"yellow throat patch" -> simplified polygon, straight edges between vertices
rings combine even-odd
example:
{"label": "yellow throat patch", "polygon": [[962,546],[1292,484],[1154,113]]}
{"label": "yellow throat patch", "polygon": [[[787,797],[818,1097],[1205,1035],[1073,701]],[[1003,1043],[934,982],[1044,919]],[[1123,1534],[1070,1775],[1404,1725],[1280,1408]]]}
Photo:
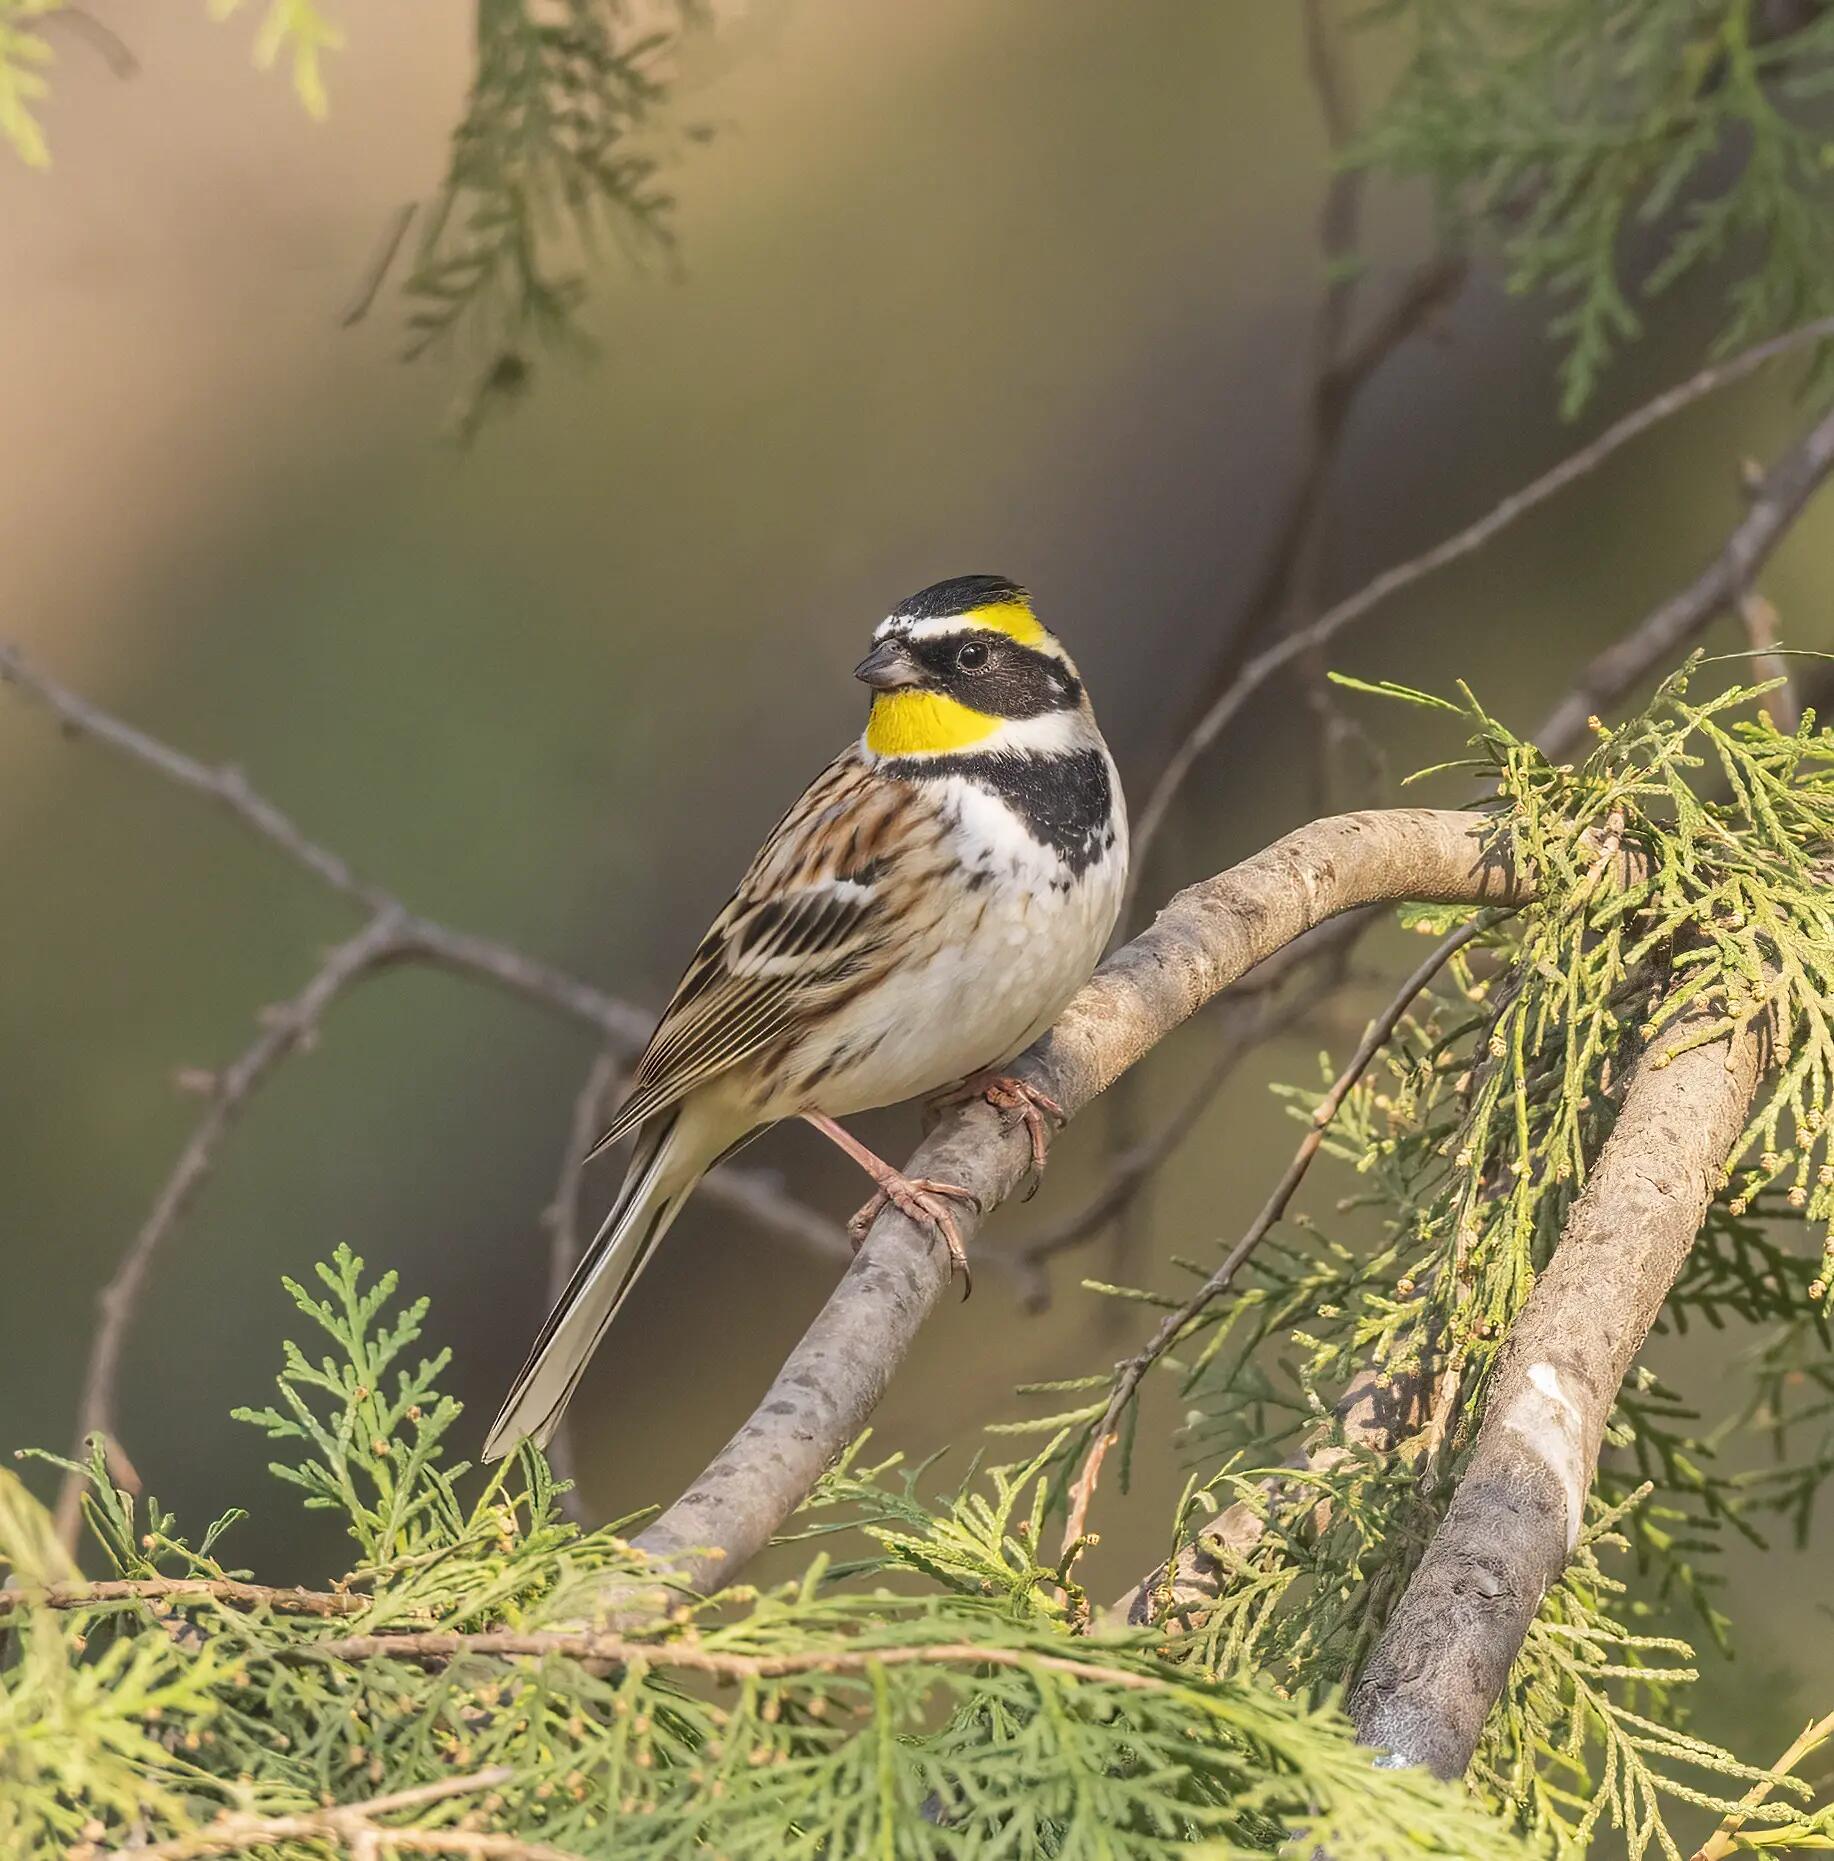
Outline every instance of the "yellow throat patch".
{"label": "yellow throat patch", "polygon": [[883,756],[939,754],[964,748],[990,737],[1004,722],[1000,717],[974,710],[941,693],[911,690],[878,693],[873,700],[865,737],[868,750]]}

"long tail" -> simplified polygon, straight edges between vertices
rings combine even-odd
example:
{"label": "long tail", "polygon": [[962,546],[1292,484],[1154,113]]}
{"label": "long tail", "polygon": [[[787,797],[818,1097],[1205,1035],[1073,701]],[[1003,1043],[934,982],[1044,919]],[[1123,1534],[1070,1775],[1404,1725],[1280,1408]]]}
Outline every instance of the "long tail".
{"label": "long tail", "polygon": [[679,1210],[691,1194],[705,1168],[680,1156],[679,1113],[658,1119],[640,1139],[616,1201],[544,1325],[488,1436],[483,1452],[486,1462],[503,1458],[525,1439],[545,1448],[601,1339]]}

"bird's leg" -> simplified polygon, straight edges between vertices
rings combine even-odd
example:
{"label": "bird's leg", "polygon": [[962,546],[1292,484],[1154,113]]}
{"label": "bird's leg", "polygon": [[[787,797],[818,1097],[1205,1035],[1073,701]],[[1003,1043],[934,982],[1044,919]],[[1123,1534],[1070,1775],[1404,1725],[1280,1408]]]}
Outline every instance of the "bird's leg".
{"label": "bird's leg", "polygon": [[876,1186],[874,1195],[848,1222],[848,1234],[856,1252],[877,1216],[888,1203],[895,1206],[912,1221],[932,1227],[942,1238],[949,1252],[951,1277],[959,1270],[964,1280],[964,1299],[973,1290],[966,1252],[957,1224],[945,1198],[954,1198],[980,1209],[979,1199],[970,1191],[956,1185],[925,1178],[908,1178],[874,1153],[833,1119],[807,1111],[802,1118],[832,1141],[871,1177]]}
{"label": "bird's leg", "polygon": [[1008,1074],[978,1073],[931,1102],[939,1110],[982,1099],[1002,1112],[1016,1112],[1025,1126],[1030,1141],[1032,1178],[1027,1198],[1035,1192],[1047,1161],[1050,1133],[1068,1122],[1068,1114],[1055,1099],[1021,1078]]}

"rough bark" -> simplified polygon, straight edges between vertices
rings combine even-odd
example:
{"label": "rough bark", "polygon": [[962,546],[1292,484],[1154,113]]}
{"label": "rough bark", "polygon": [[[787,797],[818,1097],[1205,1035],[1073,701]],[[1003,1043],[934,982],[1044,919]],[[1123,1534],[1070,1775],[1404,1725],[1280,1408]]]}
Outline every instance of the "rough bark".
{"label": "rough bark", "polygon": [[[1336,913],[1359,906],[1405,900],[1519,906],[1533,890],[1493,846],[1489,818],[1479,813],[1417,809],[1353,813],[1312,822],[1230,870],[1180,892],[1144,933],[1111,956],[1047,1035],[1014,1068],[1074,1115],[1207,1001],[1281,948]],[[949,1289],[946,1258],[927,1232],[888,1208],[755,1412],[695,1483],[635,1541],[693,1588],[725,1582],[765,1545],[824,1470],[860,1432],[924,1320]],[[990,1212],[1026,1178],[1030,1150],[1024,1131],[984,1104],[972,1104],[945,1119],[906,1164],[907,1173],[960,1184]],[[984,1216],[965,1208],[959,1220],[969,1240]]]}
{"label": "rough bark", "polygon": [[1448,1778],[1463,1774],[1546,1589],[1558,1579],[1578,1539],[1609,1410],[1700,1229],[1756,1088],[1761,1037],[1750,1029],[1660,1062],[1686,1033],[1685,1020],[1643,1056],[1626,1088],[1623,1109],[1570,1216],[1557,1249],[1516,1321],[1500,1361],[1475,1447],[1449,1509],[1352,1692],[1350,1711],[1363,1741]]}

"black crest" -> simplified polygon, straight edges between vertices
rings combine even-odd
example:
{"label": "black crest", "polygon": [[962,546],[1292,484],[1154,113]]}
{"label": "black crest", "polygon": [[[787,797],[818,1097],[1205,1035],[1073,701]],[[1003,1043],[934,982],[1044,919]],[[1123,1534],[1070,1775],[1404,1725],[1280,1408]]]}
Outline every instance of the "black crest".
{"label": "black crest", "polygon": [[894,617],[916,621],[950,617],[979,607],[1016,602],[1029,606],[1031,597],[1026,589],[1004,577],[992,575],[971,575],[941,581],[927,587],[903,601],[893,610]]}

